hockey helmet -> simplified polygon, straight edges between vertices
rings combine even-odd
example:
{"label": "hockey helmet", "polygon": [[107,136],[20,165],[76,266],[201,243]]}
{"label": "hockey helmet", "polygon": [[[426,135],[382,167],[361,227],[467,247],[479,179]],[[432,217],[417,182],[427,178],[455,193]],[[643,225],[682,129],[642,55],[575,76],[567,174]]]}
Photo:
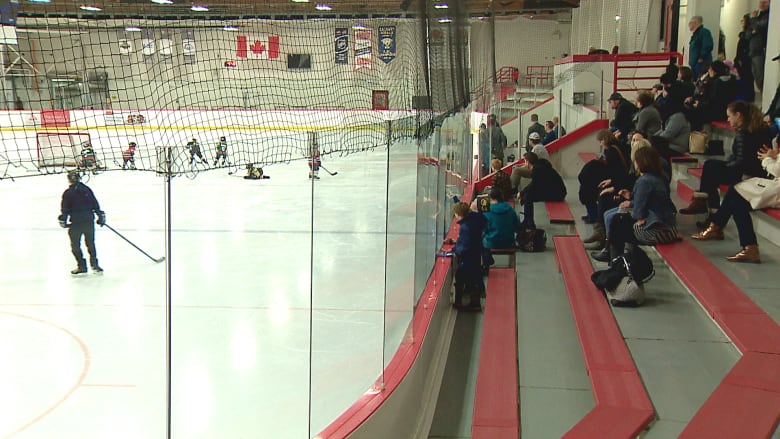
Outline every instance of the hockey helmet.
{"label": "hockey helmet", "polygon": [[70,184],[74,184],[80,182],[80,175],[78,171],[76,170],[72,170],[67,173],[67,177],[68,181]]}
{"label": "hockey helmet", "polygon": [[221,136],[220,139],[221,141],[225,141],[226,139],[226,137],[225,136]]}

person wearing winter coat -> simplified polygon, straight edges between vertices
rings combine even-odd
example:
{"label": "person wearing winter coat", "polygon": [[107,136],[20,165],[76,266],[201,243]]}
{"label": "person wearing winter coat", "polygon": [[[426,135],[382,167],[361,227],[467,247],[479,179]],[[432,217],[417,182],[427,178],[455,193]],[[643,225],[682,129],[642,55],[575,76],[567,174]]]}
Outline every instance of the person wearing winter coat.
{"label": "person wearing winter coat", "polygon": [[720,184],[733,185],[742,180],[744,175],[752,177],[765,177],[766,175],[757,154],[761,146],[770,144],[768,130],[761,120],[760,110],[754,105],[743,101],[736,101],[729,104],[727,111],[729,123],[735,130],[735,135],[732,147],[732,151],[725,161],[712,159],[704,161],[702,175],[698,191],[694,193],[693,200],[687,207],[680,209],[681,214],[715,213],[719,209],[720,201],[718,189]]}
{"label": "person wearing winter coat", "polygon": [[[456,302],[454,305],[456,309],[464,311],[477,311],[481,310],[480,298],[485,289],[482,273],[483,242],[482,237],[487,221],[484,215],[479,212],[472,211],[467,203],[459,202],[454,205],[453,210],[459,226],[458,237],[453,252],[457,257],[457,268],[455,274]],[[465,305],[460,301],[467,294],[470,301]]]}
{"label": "person wearing winter coat", "polygon": [[685,115],[682,111],[677,111],[668,117],[662,129],[654,134],[667,140],[669,148],[674,152],[674,155],[686,155],[689,151],[689,143],[691,127]]}
{"label": "person wearing winter coat", "polygon": [[532,152],[523,155],[531,170],[531,182],[518,193],[518,201],[524,205],[524,217],[521,223],[521,228],[526,229],[535,229],[536,227],[534,220],[534,202],[547,201],[563,201],[567,194],[565,185],[561,177],[553,167],[551,163],[544,159],[539,159],[537,155]]}
{"label": "person wearing winter coat", "polygon": [[730,262],[739,262],[760,263],[760,255],[755,232],[750,214],[751,210],[770,207],[775,208],[780,207],[780,161],[778,157],[780,153],[780,146],[776,137],[772,148],[762,147],[757,155],[761,160],[762,167],[775,179],[765,179],[756,177],[745,180],[729,188],[718,211],[712,218],[707,228],[703,231],[690,236],[694,239],[703,241],[708,240],[724,240],[724,234],[723,229],[732,217],[738,231],[741,250],[734,255],[726,258]]}
{"label": "person wearing winter coat", "polygon": [[661,115],[654,105],[654,97],[651,91],[642,91],[637,94],[636,101],[639,111],[633,116],[634,130],[637,131],[648,134],[657,133],[662,127]]}
{"label": "person wearing winter coat", "polygon": [[[483,213],[487,221],[483,234],[483,269],[487,268],[494,263],[490,249],[514,248],[515,244],[516,233],[520,228],[520,220],[512,205],[503,198],[503,195],[497,187],[493,187],[489,194],[490,206],[490,210]],[[472,211],[476,211],[476,199],[471,206]]]}

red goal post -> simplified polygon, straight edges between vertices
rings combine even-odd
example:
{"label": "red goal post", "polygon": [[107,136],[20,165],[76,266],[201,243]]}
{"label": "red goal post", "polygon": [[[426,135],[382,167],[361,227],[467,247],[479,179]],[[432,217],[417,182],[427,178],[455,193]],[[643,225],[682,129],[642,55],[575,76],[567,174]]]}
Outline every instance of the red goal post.
{"label": "red goal post", "polygon": [[83,132],[69,132],[61,131],[59,132],[40,132],[36,133],[36,143],[38,163],[38,167],[76,167],[82,151],[85,146],[91,144],[90,134]]}

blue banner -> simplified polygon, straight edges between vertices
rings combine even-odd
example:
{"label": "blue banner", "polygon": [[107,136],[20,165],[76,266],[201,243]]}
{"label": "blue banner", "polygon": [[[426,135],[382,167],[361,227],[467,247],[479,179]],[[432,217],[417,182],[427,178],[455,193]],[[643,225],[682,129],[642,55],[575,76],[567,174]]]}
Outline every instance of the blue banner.
{"label": "blue banner", "polygon": [[349,54],[349,43],[348,34],[349,36],[348,28],[335,28],[335,64],[348,64]]}
{"label": "blue banner", "polygon": [[379,26],[378,31],[379,52],[378,55],[381,60],[388,64],[396,57],[396,26]]}
{"label": "blue banner", "polygon": [[16,26],[17,14],[19,10],[20,6],[19,0],[0,0],[0,24],[10,26]]}

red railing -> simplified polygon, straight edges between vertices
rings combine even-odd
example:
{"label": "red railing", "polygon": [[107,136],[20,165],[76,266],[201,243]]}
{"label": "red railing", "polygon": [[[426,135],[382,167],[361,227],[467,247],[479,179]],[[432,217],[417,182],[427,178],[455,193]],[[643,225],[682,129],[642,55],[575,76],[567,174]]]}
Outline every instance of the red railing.
{"label": "red railing", "polygon": [[[681,53],[663,52],[661,53],[645,53],[623,54],[611,55],[613,63],[613,92],[621,92],[645,90],[651,88],[653,84],[658,82],[659,78],[664,72],[671,59],[675,57],[679,66],[682,62],[682,57]],[[649,83],[645,82],[644,86],[637,86],[636,81],[651,81],[654,83]],[[625,86],[625,82],[630,82],[634,86]]]}

